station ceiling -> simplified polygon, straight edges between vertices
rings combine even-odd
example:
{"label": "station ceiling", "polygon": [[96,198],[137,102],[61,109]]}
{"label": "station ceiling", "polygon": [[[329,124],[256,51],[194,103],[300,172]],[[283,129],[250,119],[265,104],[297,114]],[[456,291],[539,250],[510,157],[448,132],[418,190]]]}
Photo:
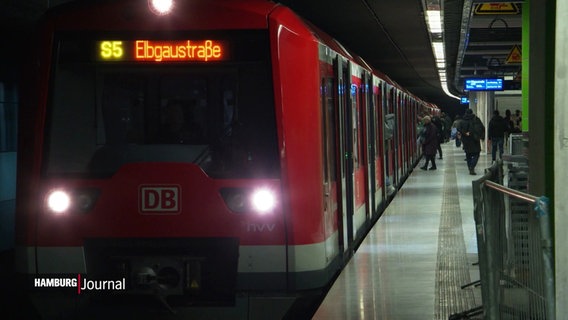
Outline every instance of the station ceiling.
{"label": "station ceiling", "polygon": [[[367,62],[419,97],[453,113],[461,107],[459,101],[448,96],[442,89],[434,55],[431,48],[431,36],[428,31],[424,15],[426,9],[442,8],[444,25],[443,38],[445,42],[446,72],[449,91],[456,96],[463,95],[463,79],[467,77],[507,77],[515,80],[505,82],[511,87],[519,86],[521,73],[522,1],[450,0],[290,0],[279,0],[284,4],[334,37],[347,48],[364,58]],[[73,0],[1,0],[0,5],[0,35],[4,41],[26,36],[42,13],[50,7]]]}

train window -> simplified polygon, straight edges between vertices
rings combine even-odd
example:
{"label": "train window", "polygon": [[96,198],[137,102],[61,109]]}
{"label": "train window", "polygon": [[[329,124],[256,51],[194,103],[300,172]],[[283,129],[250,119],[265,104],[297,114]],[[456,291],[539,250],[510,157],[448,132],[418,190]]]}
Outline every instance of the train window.
{"label": "train window", "polygon": [[333,93],[334,83],[334,78],[322,78],[321,84],[322,96],[322,105],[323,117],[322,125],[324,165],[324,179],[328,182],[336,182],[336,162],[335,160],[337,151],[336,140],[335,108],[334,91]]}
{"label": "train window", "polygon": [[9,83],[4,83],[0,82],[0,152],[11,152],[16,151],[17,137],[17,97],[18,95],[16,86]]}
{"label": "train window", "polygon": [[243,63],[235,61],[206,64],[193,63],[163,65],[157,64],[109,63],[60,59],[55,68],[49,113],[45,173],[49,175],[74,174],[78,175],[111,176],[123,165],[130,162],[185,162],[197,164],[209,175],[216,178],[271,178],[279,176],[279,163],[270,66],[267,53],[262,60]]}
{"label": "train window", "polygon": [[374,153],[375,159],[379,159],[379,145],[380,129],[378,126],[380,117],[379,114],[381,111],[379,102],[380,100],[378,96],[378,95],[373,92],[372,95],[374,112],[373,113],[374,116],[373,121],[375,125],[375,130],[373,140],[375,155]]}
{"label": "train window", "polygon": [[356,85],[352,85],[351,92],[352,124],[353,131],[352,135],[353,143],[353,152],[354,162],[355,168],[359,168],[359,111],[357,106],[358,102],[358,90]]}

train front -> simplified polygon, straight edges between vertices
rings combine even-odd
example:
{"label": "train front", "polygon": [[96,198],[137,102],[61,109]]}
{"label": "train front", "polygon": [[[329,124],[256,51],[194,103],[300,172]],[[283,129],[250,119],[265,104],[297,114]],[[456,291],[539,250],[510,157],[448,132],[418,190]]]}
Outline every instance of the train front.
{"label": "train front", "polygon": [[167,14],[149,9],[145,1],[116,2],[107,0],[94,7],[69,6],[48,16],[41,41],[45,47],[37,52],[49,55],[38,57],[35,105],[24,112],[22,145],[18,201],[18,258],[20,269],[33,276],[33,289],[50,290],[59,287],[77,295],[114,293],[155,296],[168,304],[233,303],[236,291],[252,289],[277,291],[285,288],[286,254],[278,141],[266,14],[272,4],[241,12],[225,7],[202,9],[208,1],[176,6]]}

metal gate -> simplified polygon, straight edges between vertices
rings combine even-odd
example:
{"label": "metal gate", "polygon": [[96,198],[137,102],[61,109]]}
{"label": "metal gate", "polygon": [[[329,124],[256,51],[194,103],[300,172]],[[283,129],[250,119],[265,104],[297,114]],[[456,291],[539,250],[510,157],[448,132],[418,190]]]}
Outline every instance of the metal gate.
{"label": "metal gate", "polygon": [[554,297],[553,252],[548,209],[548,198],[535,196],[525,193],[527,185],[527,167],[517,166],[510,166],[507,175],[507,186],[503,185],[503,163],[499,161],[487,169],[485,175],[479,179],[472,181],[474,208],[474,216],[476,224],[483,312],[485,319],[554,319],[555,302]]}

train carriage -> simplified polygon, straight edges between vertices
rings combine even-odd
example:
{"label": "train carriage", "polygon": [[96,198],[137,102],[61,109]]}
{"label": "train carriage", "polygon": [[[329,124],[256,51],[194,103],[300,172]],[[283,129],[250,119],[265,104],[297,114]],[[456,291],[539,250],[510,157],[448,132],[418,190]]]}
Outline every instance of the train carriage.
{"label": "train carriage", "polygon": [[[267,296],[294,297],[310,289],[319,292],[329,286],[390,200],[389,183],[398,187],[420,156],[415,144],[415,119],[424,102],[411,95],[319,29],[279,4],[261,0],[239,1],[178,0],[168,13],[152,10],[144,0],[73,2],[51,10],[43,20],[31,60],[38,61],[27,73],[19,127],[21,131],[18,175],[17,218],[17,270],[32,278],[107,279],[125,281],[119,295],[153,297],[169,310],[203,304],[234,305],[239,296]],[[78,294],[80,285],[65,293]]]}

